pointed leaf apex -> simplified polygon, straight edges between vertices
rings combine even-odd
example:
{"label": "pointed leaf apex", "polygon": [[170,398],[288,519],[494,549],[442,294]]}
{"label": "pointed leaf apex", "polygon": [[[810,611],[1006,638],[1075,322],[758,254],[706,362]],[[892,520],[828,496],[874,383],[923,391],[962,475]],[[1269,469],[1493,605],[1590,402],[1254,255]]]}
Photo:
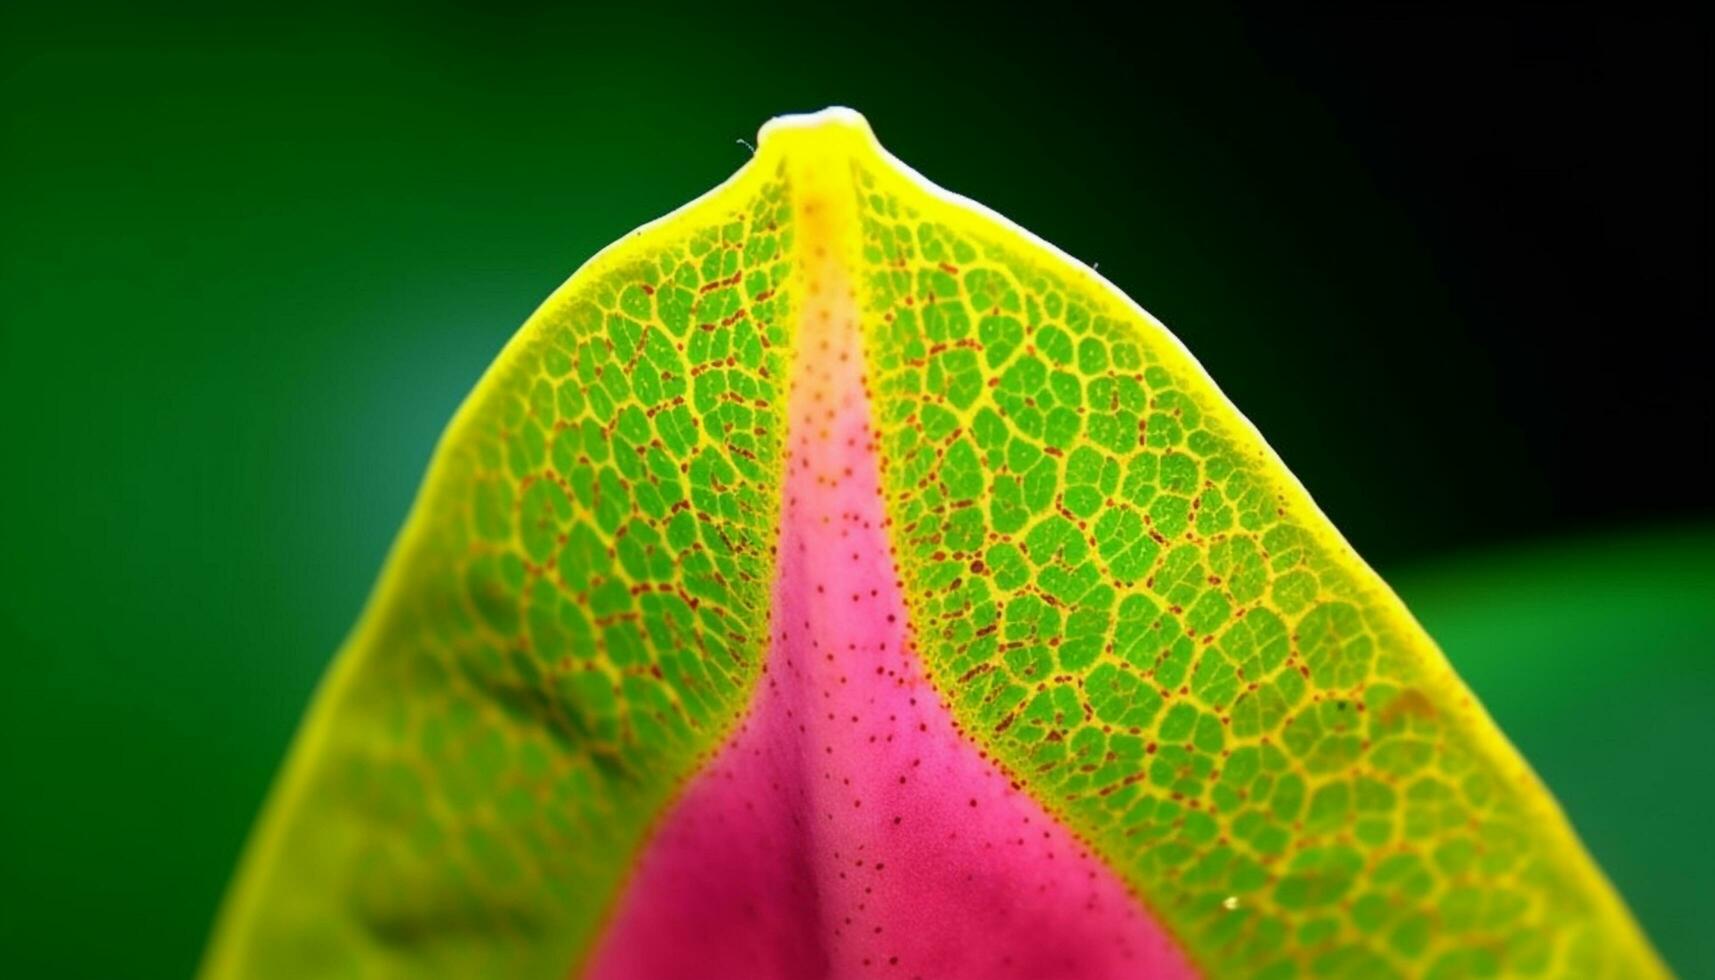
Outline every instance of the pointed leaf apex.
{"label": "pointed leaf apex", "polygon": [[758,134],[758,153],[793,149],[806,145],[814,146],[823,152],[838,148],[849,153],[860,149],[872,151],[877,147],[875,136],[868,122],[861,113],[847,107],[833,106],[814,113],[788,114],[772,118],[761,127]]}

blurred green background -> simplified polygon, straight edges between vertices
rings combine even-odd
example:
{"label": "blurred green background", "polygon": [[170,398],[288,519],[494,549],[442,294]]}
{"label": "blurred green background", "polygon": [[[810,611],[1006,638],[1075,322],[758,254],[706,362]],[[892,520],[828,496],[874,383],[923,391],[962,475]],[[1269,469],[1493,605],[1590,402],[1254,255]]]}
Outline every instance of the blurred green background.
{"label": "blurred green background", "polygon": [[1715,799],[1715,483],[1711,471],[1707,34],[1676,16],[1557,6],[1460,13],[1388,5],[1350,16],[1274,5],[1112,20],[1069,10],[936,12],[923,5],[755,13],[719,3],[637,10],[433,2],[406,6],[4,5],[0,19],[0,521],[0,976],[181,977],[193,969],[228,873],[313,686],[362,602],[445,421],[515,326],[589,253],[722,180],[768,115],[843,102],[863,110],[892,150],[942,184],[980,199],[1090,262],[1169,323],[1259,426],[1354,543],[1399,589],[1552,787],[1665,954],[1684,975],[1715,975],[1706,888],[1715,877],[1707,814]]}

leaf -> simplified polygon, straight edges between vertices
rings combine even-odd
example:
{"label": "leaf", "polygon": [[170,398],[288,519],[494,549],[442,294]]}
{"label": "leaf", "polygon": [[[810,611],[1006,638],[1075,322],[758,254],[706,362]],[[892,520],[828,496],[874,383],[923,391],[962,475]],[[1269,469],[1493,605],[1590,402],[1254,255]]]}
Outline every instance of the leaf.
{"label": "leaf", "polygon": [[1264,442],[1168,331],[1093,272],[986,209],[938,189],[883,152],[855,112],[832,110],[770,122],[750,163],[720,188],[594,257],[527,322],[455,417],[369,607],[318,695],[233,885],[205,966],[206,976],[724,976],[936,976],[1659,975],[1663,967],[1552,801],[1388,587],[1360,561]]}

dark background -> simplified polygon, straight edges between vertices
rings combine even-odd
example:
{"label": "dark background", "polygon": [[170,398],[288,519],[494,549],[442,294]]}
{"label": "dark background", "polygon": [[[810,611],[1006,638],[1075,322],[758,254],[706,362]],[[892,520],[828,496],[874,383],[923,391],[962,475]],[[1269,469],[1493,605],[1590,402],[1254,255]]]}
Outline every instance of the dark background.
{"label": "dark background", "polygon": [[1710,302],[1708,34],[1687,15],[1556,4],[1464,11],[1408,4],[1341,12],[1274,5],[1118,20],[1060,5],[941,14],[927,5],[808,5],[768,15],[713,2],[634,10],[443,2],[392,7],[8,4],[0,12],[0,893],[0,974],[177,977],[192,970],[228,872],[316,679],[361,605],[445,421],[503,342],[546,294],[595,249],[724,179],[768,115],[841,103],[861,109],[896,155],[1089,261],[1174,328],[1272,442],[1350,539],[1401,591],[1550,784],[1670,961],[1686,975],[1715,974],[1706,889],[1715,874],[1705,817],[1715,801],[1715,453]]}

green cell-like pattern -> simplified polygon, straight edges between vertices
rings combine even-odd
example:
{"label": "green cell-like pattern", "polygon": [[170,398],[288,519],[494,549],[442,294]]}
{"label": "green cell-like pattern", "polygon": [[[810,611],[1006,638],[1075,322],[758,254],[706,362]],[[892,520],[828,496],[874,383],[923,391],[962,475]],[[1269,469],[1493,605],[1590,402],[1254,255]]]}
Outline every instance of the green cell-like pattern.
{"label": "green cell-like pattern", "polygon": [[1366,569],[1174,339],[1109,288],[1018,232],[860,160],[854,177],[863,223],[865,332],[889,513],[920,655],[964,731],[1120,871],[1205,970],[1216,976],[1635,976],[1652,972],[1629,936],[1616,937],[1599,881],[1568,869],[1541,792],[1388,589]]}
{"label": "green cell-like pattern", "polygon": [[727,737],[763,662],[779,510],[792,261],[792,212],[785,175],[746,171],[720,191],[596,258],[535,315],[503,354],[452,425],[370,607],[318,699],[238,881],[206,968],[211,977],[559,976],[586,954],[651,825],[688,773]]}
{"label": "green cell-like pattern", "polygon": [[313,707],[227,901],[204,971],[210,977],[561,976],[585,960],[664,807],[733,729],[759,678],[770,622],[794,316],[805,261],[836,262],[856,286],[859,323],[885,508],[917,656],[964,734],[1116,870],[1209,976],[1655,976],[1664,970],[1543,789],[1390,591],[1354,554],[1270,450],[1166,330],[1093,274],[1000,218],[936,189],[884,154],[855,113],[833,110],[765,126],[757,158],[724,186],[594,258],[524,326],[453,421],[371,604]]}

